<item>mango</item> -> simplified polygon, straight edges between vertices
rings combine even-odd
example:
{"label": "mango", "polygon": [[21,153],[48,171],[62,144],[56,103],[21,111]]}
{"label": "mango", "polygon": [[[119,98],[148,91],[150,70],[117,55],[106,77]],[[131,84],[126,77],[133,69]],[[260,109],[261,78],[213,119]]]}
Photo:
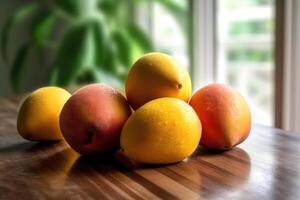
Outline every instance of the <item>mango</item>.
{"label": "mango", "polygon": [[251,115],[249,107],[244,98],[234,89],[224,84],[210,84],[195,92],[192,97],[189,103],[195,110],[202,124],[203,131],[200,144],[207,148],[218,149],[229,149],[243,142],[249,135],[251,127]]}
{"label": "mango", "polygon": [[62,108],[71,95],[68,91],[58,87],[44,87],[34,91],[26,98],[22,104],[18,113],[17,123],[17,127],[19,134],[23,137],[28,140],[39,141],[45,141],[60,140],[63,138],[60,130],[59,123],[59,116]]}
{"label": "mango", "polygon": [[172,57],[166,54],[157,52],[153,52],[144,55],[135,62],[131,68],[127,77],[125,86],[126,96],[129,102],[133,109],[136,109],[148,102],[155,99],[165,97],[171,97],[180,99],[187,102],[190,98],[191,94],[191,82],[190,77],[188,73],[182,65]]}
{"label": "mango", "polygon": [[201,123],[192,107],[191,107],[185,102],[176,98],[165,97],[153,100],[140,107],[128,120],[123,128],[121,136],[121,146],[126,156],[135,161],[151,164],[164,164],[178,162],[186,158],[192,154],[198,146],[201,135]]}
{"label": "mango", "polygon": [[110,86],[103,84],[91,84],[81,88],[74,93],[66,103],[63,108],[60,117],[60,125],[64,138],[71,147],[82,155],[101,155],[113,152],[120,148],[120,135],[123,126],[131,114],[131,109],[124,96]]}

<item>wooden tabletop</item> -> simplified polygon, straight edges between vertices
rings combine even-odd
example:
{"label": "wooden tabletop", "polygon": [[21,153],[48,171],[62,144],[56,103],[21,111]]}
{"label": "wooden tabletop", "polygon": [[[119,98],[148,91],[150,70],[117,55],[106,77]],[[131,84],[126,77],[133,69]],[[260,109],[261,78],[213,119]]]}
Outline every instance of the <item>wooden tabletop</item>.
{"label": "wooden tabletop", "polygon": [[258,125],[253,125],[250,136],[244,143],[229,151],[220,152],[208,151],[200,147],[189,160],[172,165],[158,166],[138,166],[134,169],[126,167],[114,158],[97,158],[89,159],[81,157],[62,142],[54,143],[37,143],[24,140],[17,133],[15,124],[19,100],[15,98],[6,99],[2,98],[0,102],[0,199],[86,199],[257,199],[300,199],[300,137],[295,133],[291,133],[276,129]]}

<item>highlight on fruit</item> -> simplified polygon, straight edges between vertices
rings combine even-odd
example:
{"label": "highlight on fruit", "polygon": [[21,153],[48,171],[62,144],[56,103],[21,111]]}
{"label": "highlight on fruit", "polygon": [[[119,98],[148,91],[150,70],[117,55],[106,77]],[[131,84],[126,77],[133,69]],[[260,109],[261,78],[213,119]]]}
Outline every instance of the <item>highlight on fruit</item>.
{"label": "highlight on fruit", "polygon": [[87,85],[79,89],[71,95],[67,90],[57,87],[43,87],[31,93],[20,106],[17,121],[17,128],[20,135],[25,139],[37,141],[63,140],[73,149],[82,155],[112,156],[117,152],[122,152],[125,157],[135,162],[151,164],[167,164],[179,162],[191,156],[200,145],[206,148],[226,150],[233,148],[246,140],[250,133],[251,127],[251,114],[248,104],[239,92],[227,85],[214,83],[208,85],[202,88],[196,89],[193,95],[191,90],[192,86],[189,74],[185,68],[171,56],[163,53],[155,52],[143,55],[132,65],[125,82],[125,91],[121,92],[106,84],[97,83]]}

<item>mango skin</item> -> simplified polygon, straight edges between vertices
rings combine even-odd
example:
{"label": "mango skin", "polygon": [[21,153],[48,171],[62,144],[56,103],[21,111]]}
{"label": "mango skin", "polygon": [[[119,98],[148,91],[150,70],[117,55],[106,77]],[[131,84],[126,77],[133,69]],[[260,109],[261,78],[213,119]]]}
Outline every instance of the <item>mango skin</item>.
{"label": "mango skin", "polygon": [[174,58],[166,54],[158,52],[153,52],[144,55],[137,60],[133,65],[130,70],[127,78],[125,86],[126,96],[129,102],[133,109],[137,109],[146,103],[150,101],[158,98],[167,97],[171,97],[180,99],[187,102],[189,101],[191,94],[191,82],[189,74]]}
{"label": "mango skin", "polygon": [[121,136],[121,146],[125,155],[132,160],[143,163],[154,164],[166,164],[178,162],[190,156],[197,149],[201,135],[201,124],[199,119],[192,107],[185,102],[176,98],[165,97],[153,100],[147,103],[134,112],[130,118],[127,121],[123,128]]}
{"label": "mango skin", "polygon": [[118,150],[120,147],[120,136],[123,125],[131,114],[131,109],[125,98],[117,91],[113,88],[104,84],[90,84],[76,91],[66,103],[62,110],[60,117],[60,125],[64,138],[71,147],[82,155],[89,155],[94,154],[96,155],[109,153]]}
{"label": "mango skin", "polygon": [[195,110],[202,124],[202,136],[199,144],[205,147],[215,149],[229,149],[243,142],[249,135],[251,127],[251,114],[248,105],[243,97],[234,89],[224,84],[210,84],[195,92],[192,97],[189,103]]}
{"label": "mango skin", "polygon": [[37,141],[50,141],[59,140],[63,139],[59,126],[59,116],[64,104],[68,100],[71,95],[68,91],[58,87],[43,87],[38,89],[33,92],[26,98],[22,104],[18,113],[17,124],[17,128],[20,135],[24,138],[28,140]]}

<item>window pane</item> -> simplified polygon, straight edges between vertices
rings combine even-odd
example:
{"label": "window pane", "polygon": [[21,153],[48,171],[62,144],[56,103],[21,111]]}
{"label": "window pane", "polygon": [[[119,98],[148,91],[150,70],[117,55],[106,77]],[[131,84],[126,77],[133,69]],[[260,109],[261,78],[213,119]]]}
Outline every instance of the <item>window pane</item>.
{"label": "window pane", "polygon": [[138,20],[142,28],[147,32],[149,36],[152,40],[156,51],[167,53],[175,57],[180,63],[186,67],[188,67],[190,59],[188,53],[189,48],[188,43],[188,37],[189,28],[188,30],[189,22],[189,6],[188,1],[176,0],[172,0],[170,1],[145,1],[140,4],[139,11],[139,15]]}
{"label": "window pane", "polygon": [[[182,23],[187,24],[188,22],[188,14],[187,16],[188,6],[187,1],[173,1],[173,4],[177,6],[182,9],[183,15],[181,16],[173,16],[177,14],[169,11],[159,3],[154,3],[153,16],[154,16],[153,21],[153,37],[155,45],[157,50],[167,53],[175,57],[179,62],[187,68],[189,64],[188,50],[187,31]],[[179,22],[179,17],[181,18]]]}
{"label": "window pane", "polygon": [[273,96],[274,90],[274,59],[273,55],[274,41],[274,0],[219,0],[217,7],[217,18],[218,22],[217,45],[218,51],[217,78],[219,82],[223,82],[229,84],[240,91],[247,100],[251,108],[254,122],[260,123],[268,125],[273,125],[273,120],[274,112],[273,108],[274,100]]}

